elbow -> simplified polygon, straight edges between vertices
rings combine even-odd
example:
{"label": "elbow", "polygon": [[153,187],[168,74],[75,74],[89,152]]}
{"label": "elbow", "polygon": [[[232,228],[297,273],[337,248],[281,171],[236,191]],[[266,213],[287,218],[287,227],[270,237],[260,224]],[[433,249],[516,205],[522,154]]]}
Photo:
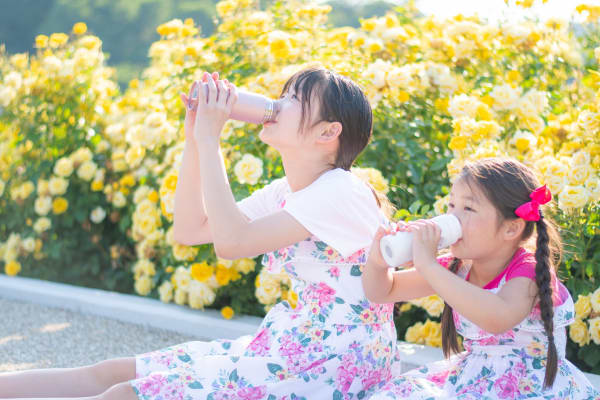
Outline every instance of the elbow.
{"label": "elbow", "polygon": [[502,321],[496,318],[497,319],[492,319],[488,320],[485,324],[482,324],[482,328],[489,333],[496,335],[498,335],[506,332],[512,328],[512,326],[510,326]]}
{"label": "elbow", "polygon": [[228,241],[214,241],[214,249],[217,257],[227,260],[234,260],[243,257],[241,246],[237,245],[233,239]]}
{"label": "elbow", "polygon": [[192,225],[188,224],[186,225],[182,220],[175,217],[173,224],[173,240],[181,245],[192,246],[206,243],[206,238],[205,229],[209,227],[206,226],[206,219],[200,223],[196,223]]}

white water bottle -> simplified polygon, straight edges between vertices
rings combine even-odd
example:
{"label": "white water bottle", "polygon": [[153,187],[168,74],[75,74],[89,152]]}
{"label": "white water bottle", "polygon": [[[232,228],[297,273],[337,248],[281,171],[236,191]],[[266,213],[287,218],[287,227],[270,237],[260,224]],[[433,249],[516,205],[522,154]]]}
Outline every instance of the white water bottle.
{"label": "white water bottle", "polygon": [[[271,99],[262,95],[238,89],[238,98],[232,109],[230,118],[236,120],[250,123],[259,124],[272,121],[276,121],[280,108],[279,101]],[[198,86],[196,86],[192,94],[192,100],[198,100]],[[199,83],[207,95],[208,92],[208,84],[204,82]]]}
{"label": "white water bottle", "polygon": [[[398,232],[391,235],[387,235],[382,238],[380,242],[380,248],[384,259],[390,267],[394,267],[405,264],[413,259],[412,248],[413,232]],[[457,242],[462,236],[462,231],[460,223],[457,217],[451,214],[444,214],[430,219],[434,222],[441,228],[441,236],[438,248],[445,248]]]}

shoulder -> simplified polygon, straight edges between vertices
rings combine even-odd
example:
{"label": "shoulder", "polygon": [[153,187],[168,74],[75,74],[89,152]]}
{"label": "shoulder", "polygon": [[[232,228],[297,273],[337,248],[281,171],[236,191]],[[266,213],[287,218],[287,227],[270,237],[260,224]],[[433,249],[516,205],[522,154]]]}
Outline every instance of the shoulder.
{"label": "shoulder", "polygon": [[535,273],[536,266],[536,262],[535,255],[529,251],[523,248],[519,248],[513,257],[511,261],[506,270],[506,281],[519,277],[525,277],[530,279],[535,280],[536,272]]}

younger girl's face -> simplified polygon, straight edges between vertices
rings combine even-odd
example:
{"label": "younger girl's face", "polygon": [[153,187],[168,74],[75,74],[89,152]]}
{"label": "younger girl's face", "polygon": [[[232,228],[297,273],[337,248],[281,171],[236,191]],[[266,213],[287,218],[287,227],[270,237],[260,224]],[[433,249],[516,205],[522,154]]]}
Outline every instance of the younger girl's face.
{"label": "younger girl's face", "polygon": [[463,235],[461,239],[450,247],[452,254],[461,259],[469,259],[473,260],[487,257],[497,249],[500,239],[500,230],[497,210],[480,189],[474,184],[468,184],[464,178],[460,178],[453,185],[450,194],[448,209],[448,213],[455,215],[461,222]]}
{"label": "younger girl's face", "polygon": [[[307,132],[301,132],[301,128],[300,124],[302,113],[302,100],[299,93],[296,94],[292,84],[287,92],[278,101],[280,108],[276,122],[268,122],[264,124],[259,136],[263,142],[273,147],[280,152],[292,149],[296,150],[305,148],[306,144],[310,143],[310,128],[307,128]],[[314,97],[311,101],[311,115],[307,115],[306,127],[310,127],[310,121],[314,121],[317,117],[319,111],[317,101]]]}

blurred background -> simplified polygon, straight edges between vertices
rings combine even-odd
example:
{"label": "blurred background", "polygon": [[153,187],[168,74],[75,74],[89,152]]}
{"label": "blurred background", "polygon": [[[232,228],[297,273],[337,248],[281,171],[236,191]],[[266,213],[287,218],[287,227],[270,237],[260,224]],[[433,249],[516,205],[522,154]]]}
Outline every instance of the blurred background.
{"label": "blurred background", "polygon": [[[36,35],[68,31],[76,22],[85,21],[89,30],[102,39],[103,49],[108,55],[108,65],[116,67],[118,84],[123,88],[132,78],[137,77],[148,64],[147,52],[151,44],[160,38],[156,30],[157,25],[174,18],[192,18],[201,28],[203,36],[208,36],[214,32],[217,0],[0,0],[1,7],[0,18],[0,43],[5,43],[7,53],[35,52],[33,47]],[[330,23],[335,26],[360,26],[359,19],[382,15],[403,1],[353,1],[336,0],[323,3],[333,6],[329,17]],[[275,1],[271,0],[263,0],[261,6],[266,7]]]}

